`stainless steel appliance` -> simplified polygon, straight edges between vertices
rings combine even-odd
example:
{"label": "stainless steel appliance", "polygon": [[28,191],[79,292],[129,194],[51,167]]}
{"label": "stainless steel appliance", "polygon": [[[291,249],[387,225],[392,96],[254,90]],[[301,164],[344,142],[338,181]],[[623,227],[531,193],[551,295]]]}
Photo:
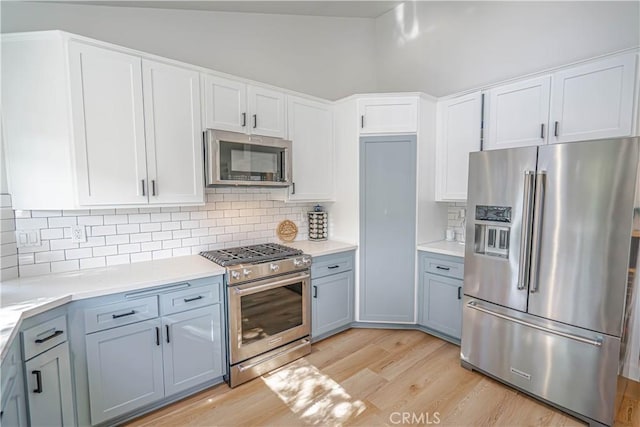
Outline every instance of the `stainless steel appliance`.
{"label": "stainless steel appliance", "polygon": [[470,153],[468,217],[466,232],[463,321],[461,356],[463,366],[481,371],[594,424],[612,425],[627,283],[634,203],[638,173],[639,138],[627,138]]}
{"label": "stainless steel appliance", "polygon": [[232,388],[310,353],[310,273],[311,257],[299,250],[276,244],[264,244],[204,252],[200,254],[226,268],[229,357],[228,383]]}
{"label": "stainless steel appliance", "polygon": [[271,186],[283,187],[291,185],[292,175],[291,163],[292,153],[292,145],[291,141],[275,138],[209,129],[205,133],[205,179],[207,187],[222,185]]}

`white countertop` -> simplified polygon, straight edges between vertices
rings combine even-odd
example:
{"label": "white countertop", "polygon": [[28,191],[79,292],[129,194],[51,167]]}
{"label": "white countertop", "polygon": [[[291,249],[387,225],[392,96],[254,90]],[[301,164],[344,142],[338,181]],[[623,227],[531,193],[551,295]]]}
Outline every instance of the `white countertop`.
{"label": "white countertop", "polygon": [[458,241],[450,241],[443,240],[432,242],[419,244],[416,248],[420,251],[423,251],[440,254],[458,257],[464,257],[465,245],[457,242]]}
{"label": "white countertop", "polygon": [[188,280],[225,274],[224,268],[198,255],[192,255],[145,262],[23,278],[2,282],[0,289],[0,354],[4,357],[6,346],[14,336],[22,320],[72,301],[141,289]]}
{"label": "white countertop", "polygon": [[357,245],[332,240],[320,241],[311,241],[307,240],[305,241],[298,241],[283,243],[287,246],[302,250],[306,254],[316,257],[338,253],[357,249]]}

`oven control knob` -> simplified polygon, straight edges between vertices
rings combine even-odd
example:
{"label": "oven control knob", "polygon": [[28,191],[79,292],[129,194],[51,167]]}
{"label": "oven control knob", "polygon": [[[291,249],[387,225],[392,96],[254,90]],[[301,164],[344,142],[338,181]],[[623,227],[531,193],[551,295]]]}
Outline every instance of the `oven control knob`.
{"label": "oven control knob", "polygon": [[236,271],[232,271],[231,273],[231,277],[234,279],[239,279],[240,277],[240,273]]}
{"label": "oven control knob", "polygon": [[303,261],[304,265],[307,265],[311,263],[311,260],[308,258],[304,258]]}
{"label": "oven control knob", "polygon": [[251,274],[251,270],[247,269],[243,269],[243,275],[245,276],[249,276]]}
{"label": "oven control knob", "polygon": [[281,267],[277,264],[270,264],[270,270],[274,272],[277,272],[280,268]]}
{"label": "oven control knob", "polygon": [[294,266],[297,267],[301,266],[302,264],[302,260],[298,259],[294,259],[293,262]]}

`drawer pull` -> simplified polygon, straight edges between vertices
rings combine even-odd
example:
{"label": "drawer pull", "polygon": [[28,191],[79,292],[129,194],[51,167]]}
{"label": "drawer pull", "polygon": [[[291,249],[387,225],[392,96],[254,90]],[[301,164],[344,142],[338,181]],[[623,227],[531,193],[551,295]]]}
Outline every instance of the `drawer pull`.
{"label": "drawer pull", "polygon": [[136,313],[135,310],[131,310],[130,312],[119,314],[114,314],[113,313],[112,318],[115,319],[128,316],[133,315]]}
{"label": "drawer pull", "polygon": [[41,393],[43,392],[42,385],[42,375],[40,370],[36,370],[32,371],[32,374],[36,376],[36,388],[32,391],[35,393]]}
{"label": "drawer pull", "polygon": [[186,303],[198,300],[205,298],[204,297],[200,295],[200,296],[189,298],[184,298],[184,302]]}
{"label": "drawer pull", "polygon": [[328,269],[334,269],[339,268],[339,265],[335,265],[331,266],[328,266]]}
{"label": "drawer pull", "polygon": [[64,333],[64,331],[60,330],[56,330],[54,333],[44,338],[38,339],[35,340],[35,343],[40,344],[41,344],[60,335]]}
{"label": "drawer pull", "polygon": [[314,292],[313,294],[313,298],[317,298],[318,296],[318,290],[317,286],[314,285],[313,288]]}
{"label": "drawer pull", "polygon": [[450,269],[450,267],[448,267],[438,266],[440,265],[436,266],[436,269],[447,271],[451,270]]}

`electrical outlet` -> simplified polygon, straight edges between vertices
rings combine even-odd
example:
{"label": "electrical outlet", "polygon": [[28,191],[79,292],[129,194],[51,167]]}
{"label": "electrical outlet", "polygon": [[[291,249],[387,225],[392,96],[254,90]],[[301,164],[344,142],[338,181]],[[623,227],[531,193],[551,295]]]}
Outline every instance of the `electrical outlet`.
{"label": "electrical outlet", "polygon": [[464,209],[460,209],[459,214],[459,218],[464,219],[466,215],[466,210],[463,208]]}
{"label": "electrical outlet", "polygon": [[73,243],[79,243],[86,242],[86,237],[85,226],[83,225],[72,225],[71,228],[71,238]]}

